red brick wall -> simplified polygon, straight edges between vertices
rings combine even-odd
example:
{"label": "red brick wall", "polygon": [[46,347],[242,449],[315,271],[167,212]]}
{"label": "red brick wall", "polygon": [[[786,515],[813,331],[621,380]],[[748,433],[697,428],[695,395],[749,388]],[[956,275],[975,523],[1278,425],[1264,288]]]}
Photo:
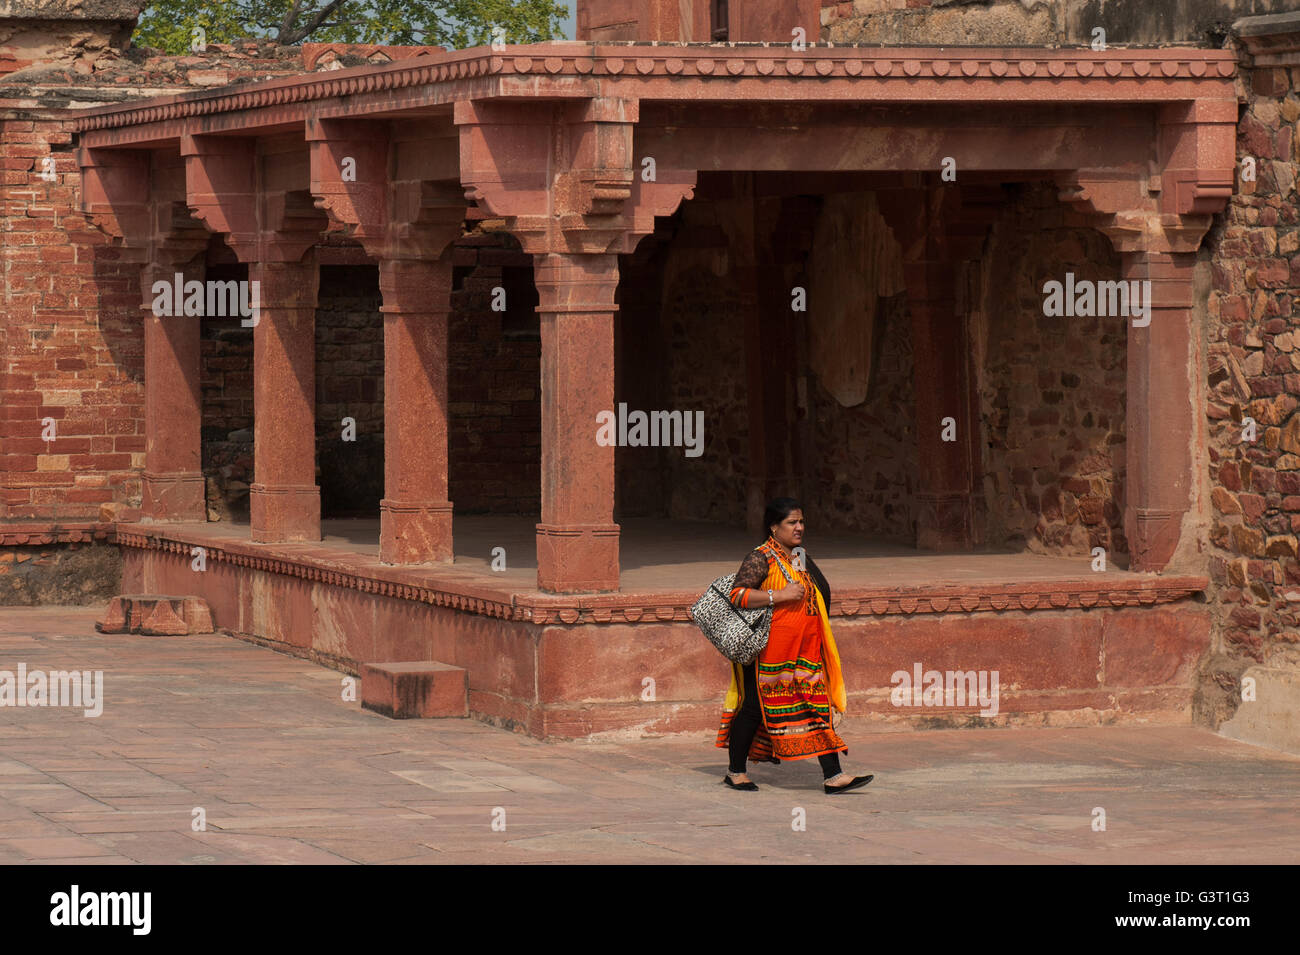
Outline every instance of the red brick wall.
{"label": "red brick wall", "polygon": [[[68,48],[32,73],[7,77],[0,93],[0,341],[0,520],[110,518],[140,505],[140,475],[144,462],[142,301],[138,266],[123,263],[121,253],[77,211],[81,177],[71,145],[72,125],[59,105],[71,99],[86,103],[130,99],[140,87],[166,91],[228,83],[244,74],[301,73],[302,50],[268,43],[212,44],[203,56],[171,57],[119,50],[87,39],[114,32],[102,24],[45,23],[55,47],[61,36],[79,36],[80,48]],[[42,418],[55,418],[56,441],[41,441]],[[55,157],[55,181],[42,181],[43,158]]]}
{"label": "red brick wall", "polygon": [[[118,252],[107,248],[105,238],[73,210],[80,176],[69,146],[71,139],[67,122],[33,110],[23,119],[0,119],[0,275],[3,279],[0,307],[5,319],[0,385],[5,397],[0,419],[0,515],[14,519],[99,517],[101,505],[139,503],[139,469],[143,463],[142,341],[138,335],[140,299],[137,266],[122,266]],[[54,418],[57,439],[47,444],[41,438],[43,418]],[[56,181],[42,181],[43,157],[55,157]]]}

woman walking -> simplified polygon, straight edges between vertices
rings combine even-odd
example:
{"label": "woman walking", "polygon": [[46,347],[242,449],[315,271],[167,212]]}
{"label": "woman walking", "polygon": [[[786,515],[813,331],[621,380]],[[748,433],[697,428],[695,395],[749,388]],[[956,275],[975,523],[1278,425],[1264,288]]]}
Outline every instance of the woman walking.
{"label": "woman walking", "polygon": [[716,745],[729,749],[730,767],[723,782],[731,788],[752,791],[758,788],[746,775],[746,759],[775,762],[818,757],[823,772],[825,793],[840,793],[866,785],[873,775],[855,777],[841,771],[838,754],[848,749],[832,727],[831,707],[842,713],[846,708],[846,695],[837,652],[827,617],[831,591],[823,574],[808,557],[798,562],[792,552],[803,544],[804,522],[801,504],[792,498],[778,498],[768,504],[763,518],[769,537],[745,558],[735,578],[730,602],[740,608],[773,607],[768,643],[754,664],[734,664]]}

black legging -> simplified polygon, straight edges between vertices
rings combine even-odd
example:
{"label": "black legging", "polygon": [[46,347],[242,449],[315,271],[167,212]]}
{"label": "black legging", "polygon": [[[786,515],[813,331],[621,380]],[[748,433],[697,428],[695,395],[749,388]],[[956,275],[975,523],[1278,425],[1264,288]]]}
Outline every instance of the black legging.
{"label": "black legging", "polygon": [[[731,773],[745,773],[749,750],[762,721],[756,675],[756,664],[742,665],[744,684],[744,704],[734,717],[730,728],[729,745],[729,769]],[[825,780],[842,773],[838,752],[818,756]]]}

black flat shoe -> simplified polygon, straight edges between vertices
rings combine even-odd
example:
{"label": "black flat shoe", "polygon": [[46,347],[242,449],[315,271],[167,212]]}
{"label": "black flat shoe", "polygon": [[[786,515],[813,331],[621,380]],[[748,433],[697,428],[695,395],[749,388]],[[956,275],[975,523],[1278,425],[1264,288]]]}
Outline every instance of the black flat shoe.
{"label": "black flat shoe", "polygon": [[723,782],[729,787],[734,789],[746,791],[758,791],[757,785],[751,781],[742,783],[735,783],[729,775],[723,777]]}
{"label": "black flat shoe", "polygon": [[845,785],[837,787],[833,787],[824,783],[824,791],[828,794],[832,794],[844,792],[864,786],[869,783],[874,777],[873,773],[865,776],[854,777],[851,782]]}

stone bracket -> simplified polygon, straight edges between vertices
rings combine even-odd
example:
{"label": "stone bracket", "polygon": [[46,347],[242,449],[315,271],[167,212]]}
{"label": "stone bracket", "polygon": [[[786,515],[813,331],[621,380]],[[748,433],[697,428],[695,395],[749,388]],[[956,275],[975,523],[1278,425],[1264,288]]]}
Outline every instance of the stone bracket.
{"label": "stone bracket", "polygon": [[305,135],[310,145],[310,189],[316,204],[376,258],[437,258],[462,232],[467,205],[462,184],[446,175],[458,163],[454,139],[433,137],[410,140],[394,140],[387,124],[379,122],[308,118]]}
{"label": "stone bracket", "polygon": [[457,102],[454,115],[460,134],[461,176],[466,195],[491,214],[506,218],[510,230],[519,238],[525,252],[631,253],[640,239],[654,230],[654,217],[671,215],[683,201],[694,194],[696,171],[656,167],[653,180],[644,179],[641,158],[634,156],[634,128],[640,113],[636,100],[599,97],[585,101],[552,105],[548,108],[511,102]]}
{"label": "stone bracket", "polygon": [[318,242],[329,221],[317,209],[305,182],[302,190],[270,185],[265,170],[280,161],[276,157],[259,155],[255,139],[187,134],[181,137],[180,151],[185,161],[186,200],[194,216],[213,232],[222,235],[241,262],[299,262]]}
{"label": "stone bracket", "polygon": [[167,268],[188,262],[206,249],[210,236],[201,223],[189,215],[180,169],[167,168],[158,157],[144,150],[88,149],[82,147],[79,160],[82,171],[81,210],[93,224],[117,243],[125,251],[127,260],[140,264],[151,263]]}

